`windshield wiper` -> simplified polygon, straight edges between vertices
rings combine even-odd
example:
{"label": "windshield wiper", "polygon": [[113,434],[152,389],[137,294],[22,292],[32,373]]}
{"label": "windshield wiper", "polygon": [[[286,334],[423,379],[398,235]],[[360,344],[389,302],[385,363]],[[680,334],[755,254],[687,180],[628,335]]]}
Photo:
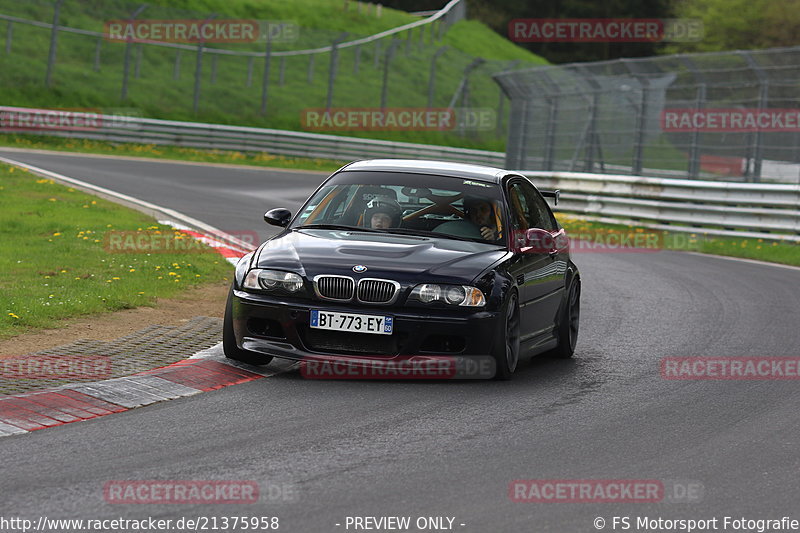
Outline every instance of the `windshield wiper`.
{"label": "windshield wiper", "polygon": [[418,230],[399,228],[387,228],[389,229],[377,230],[385,233],[394,234],[401,234],[427,237],[430,238],[448,238],[456,240],[471,242],[475,242],[487,244],[491,244],[490,242],[483,239],[466,237],[460,236],[456,236],[444,233],[438,233],[422,230]]}
{"label": "windshield wiper", "polygon": [[348,225],[336,224],[307,224],[293,228],[293,230],[310,229],[319,229],[342,230],[354,231],[382,233],[383,230]]}
{"label": "windshield wiper", "polygon": [[417,230],[401,228],[394,228],[380,229],[338,224],[306,224],[292,229],[294,230],[311,229],[320,229],[341,230],[376,233],[393,234],[427,237],[428,238],[446,238],[469,242],[475,242],[485,244],[496,244],[483,239],[458,236],[442,233],[438,233],[422,230]]}

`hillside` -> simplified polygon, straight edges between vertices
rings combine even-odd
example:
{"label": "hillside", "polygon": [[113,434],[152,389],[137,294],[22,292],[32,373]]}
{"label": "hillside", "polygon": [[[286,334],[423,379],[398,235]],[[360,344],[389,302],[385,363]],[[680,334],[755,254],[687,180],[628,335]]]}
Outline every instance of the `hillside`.
{"label": "hillside", "polygon": [[[176,74],[176,49],[149,45],[132,46],[127,97],[121,100],[125,43],[101,40],[99,65],[95,65],[98,38],[59,32],[57,58],[50,90],[44,84],[50,38],[49,29],[14,23],[11,54],[0,54],[0,99],[9,106],[119,109],[155,118],[236,124],[300,130],[302,109],[325,107],[329,75],[330,53],[317,54],[309,77],[309,55],[271,58],[266,115],[260,115],[264,59],[255,59],[250,67],[248,57],[204,54],[198,112],[193,113],[194,76],[197,52],[184,49]],[[544,63],[542,59],[504,39],[478,21],[463,20],[449,27],[439,40],[427,26],[424,35],[414,30],[409,41],[405,33],[400,36],[388,73],[387,107],[426,107],[431,59],[440,46],[449,47],[437,61],[433,107],[448,107],[459,86],[464,68],[478,56],[487,60],[471,74],[468,106],[498,110],[501,95],[490,75],[515,64],[521,66]],[[273,52],[325,46],[344,31],[348,41],[418,20],[417,16],[383,7],[379,18],[374,5],[340,0],[261,1],[249,0],[154,0],[138,18],[149,19],[205,18],[211,12],[218,18],[239,18],[295,22],[300,28],[296,42],[273,44]],[[333,99],[333,107],[380,107],[385,56],[391,39],[361,47],[357,73],[355,47],[340,50]],[[61,25],[102,32],[105,21],[128,18],[132,4],[92,0],[79,3],[66,1],[61,13]],[[503,149],[505,124],[498,128],[461,135],[447,132],[360,132],[366,136],[399,140]],[[52,20],[52,4],[45,2],[17,3],[12,0],[0,0],[0,13],[44,21]],[[264,44],[207,45],[232,50],[263,51]],[[357,136],[359,132],[332,132]]]}

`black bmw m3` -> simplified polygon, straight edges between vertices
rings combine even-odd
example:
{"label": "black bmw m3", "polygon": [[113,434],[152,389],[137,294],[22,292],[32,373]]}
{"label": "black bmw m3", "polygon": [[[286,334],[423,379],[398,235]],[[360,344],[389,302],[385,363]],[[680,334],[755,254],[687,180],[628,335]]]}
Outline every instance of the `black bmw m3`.
{"label": "black bmw m3", "polygon": [[578,334],[581,284],[579,273],[569,254],[569,243],[543,196],[559,196],[556,191],[539,191],[526,177],[510,171],[474,165],[414,160],[374,160],[350,163],[325,180],[294,217],[287,209],[273,209],[265,214],[265,221],[283,230],[239,261],[225,311],[223,344],[226,357],[252,364],[267,364],[275,357],[301,361],[384,361],[412,357],[492,357],[494,378],[509,379],[522,355],[551,354],[565,359],[573,355]]}

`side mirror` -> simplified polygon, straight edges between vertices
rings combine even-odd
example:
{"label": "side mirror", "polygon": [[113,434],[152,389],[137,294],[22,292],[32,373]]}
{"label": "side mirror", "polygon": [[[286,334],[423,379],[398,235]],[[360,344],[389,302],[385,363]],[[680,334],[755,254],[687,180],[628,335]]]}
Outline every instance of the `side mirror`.
{"label": "side mirror", "polygon": [[269,211],[265,213],[264,218],[265,222],[271,225],[282,227],[286,227],[289,223],[291,219],[292,215],[288,209],[282,208],[277,208]]}
{"label": "side mirror", "polygon": [[552,232],[538,228],[532,228],[525,231],[519,232],[515,240],[515,251],[519,253],[543,253],[554,254],[569,249],[569,240],[563,228],[556,232]]}

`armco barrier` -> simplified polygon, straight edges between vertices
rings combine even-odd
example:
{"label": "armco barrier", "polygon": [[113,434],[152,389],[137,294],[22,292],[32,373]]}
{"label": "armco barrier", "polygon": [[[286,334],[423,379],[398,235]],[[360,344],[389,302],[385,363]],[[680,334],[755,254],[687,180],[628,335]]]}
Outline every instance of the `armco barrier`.
{"label": "armco barrier", "polygon": [[780,239],[800,243],[800,185],[737,183],[565,172],[527,171],[526,175],[539,187],[562,190],[557,211],[574,214],[591,219],[630,223],[651,228],[711,235]]}
{"label": "armco barrier", "polygon": [[[194,148],[268,152],[272,154],[341,160],[377,158],[405,158],[428,159],[473,163],[501,167],[505,157],[505,153],[441,146],[357,138],[352,137],[262,128],[173,121],[126,116],[97,115],[96,126],[91,129],[37,129],[34,133],[70,138],[190,147]],[[13,113],[45,113],[47,110],[0,106],[0,132],[14,132],[3,117]],[[21,129],[19,133],[33,133]]]}

